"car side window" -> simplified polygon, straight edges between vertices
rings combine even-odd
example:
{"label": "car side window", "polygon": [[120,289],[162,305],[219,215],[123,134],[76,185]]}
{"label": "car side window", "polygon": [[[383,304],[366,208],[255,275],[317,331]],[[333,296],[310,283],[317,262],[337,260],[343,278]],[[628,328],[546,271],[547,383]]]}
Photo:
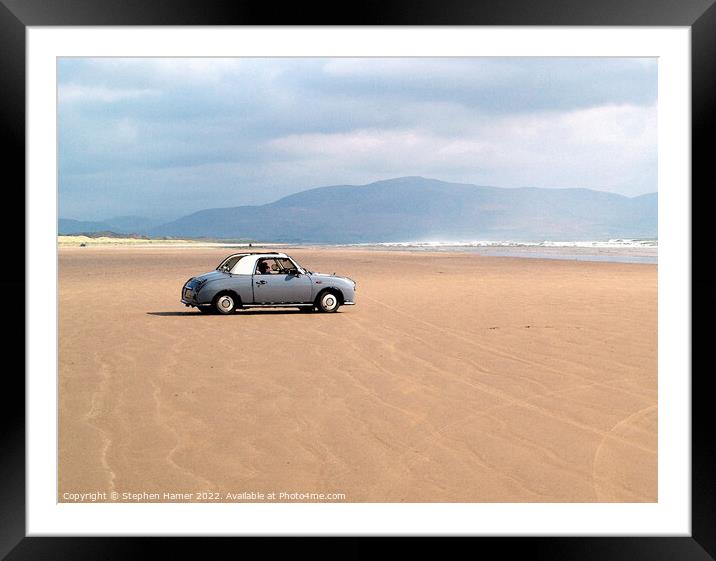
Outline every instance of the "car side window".
{"label": "car side window", "polygon": [[228,260],[224,266],[226,270],[232,270],[238,262],[242,257],[243,256],[236,256],[238,257],[231,258]]}
{"label": "car side window", "polygon": [[229,271],[233,269],[236,264],[243,256],[239,255],[240,256],[232,256],[224,260],[217,268],[217,270],[222,270]]}
{"label": "car side window", "polygon": [[267,258],[263,259],[259,259],[257,263],[255,274],[278,274],[280,269],[279,265],[277,264],[276,259],[272,258]]}

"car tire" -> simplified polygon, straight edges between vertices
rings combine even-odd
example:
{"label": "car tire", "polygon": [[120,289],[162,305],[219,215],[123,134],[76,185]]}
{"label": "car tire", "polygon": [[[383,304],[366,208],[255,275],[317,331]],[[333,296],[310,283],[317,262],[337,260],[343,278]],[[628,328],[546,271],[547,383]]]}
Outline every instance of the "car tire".
{"label": "car tire", "polygon": [[213,306],[216,312],[222,315],[227,315],[232,314],[235,312],[237,305],[236,297],[234,294],[226,293],[221,294],[217,295],[213,302]]}
{"label": "car tire", "polygon": [[321,312],[326,313],[333,313],[337,311],[340,306],[340,300],[338,296],[335,292],[331,291],[327,291],[322,293],[321,293],[317,299],[317,307]]}

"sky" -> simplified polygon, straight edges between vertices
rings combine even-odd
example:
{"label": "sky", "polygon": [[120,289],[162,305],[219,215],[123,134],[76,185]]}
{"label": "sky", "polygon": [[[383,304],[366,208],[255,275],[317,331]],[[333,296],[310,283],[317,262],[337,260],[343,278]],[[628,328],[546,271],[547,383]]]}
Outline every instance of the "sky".
{"label": "sky", "polygon": [[127,214],[169,220],[202,209],[267,203],[292,193],[324,185],[362,184],[402,176],[421,176],[448,181],[503,187],[588,188],[634,196],[657,190],[657,59],[621,58],[467,58],[61,58],[58,64],[59,216],[93,221]]}

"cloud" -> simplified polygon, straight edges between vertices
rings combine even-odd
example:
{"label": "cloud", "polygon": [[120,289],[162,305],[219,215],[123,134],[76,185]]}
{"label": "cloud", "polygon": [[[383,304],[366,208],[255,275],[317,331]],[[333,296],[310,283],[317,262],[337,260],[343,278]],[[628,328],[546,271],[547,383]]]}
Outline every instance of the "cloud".
{"label": "cloud", "polygon": [[149,89],[124,89],[112,88],[101,86],[86,86],[78,84],[65,84],[58,87],[58,99],[61,104],[75,102],[98,102],[109,103],[129,99],[136,99],[148,96],[156,96],[160,95],[160,91]]}
{"label": "cloud", "polygon": [[656,60],[650,59],[552,57],[548,58],[510,57],[486,57],[478,58],[376,59],[371,65],[360,59],[333,59],[324,64],[323,71],[328,76],[327,87],[338,90],[348,84],[354,91],[417,100],[451,100],[467,106],[493,112],[527,112],[536,110],[567,109],[614,103],[652,104],[656,98]]}
{"label": "cloud", "polygon": [[656,190],[656,63],[655,59],[526,58],[449,58],[323,59],[319,58],[237,59],[60,59],[58,72],[60,213],[64,216],[99,220],[113,214],[178,215],[209,207],[263,203],[306,188],[329,184],[362,183],[403,175],[421,175],[454,181],[502,186],[589,187],[634,195]]}
{"label": "cloud", "polygon": [[628,188],[630,165],[656,154],[656,106],[609,105],[560,113],[547,112],[528,116],[501,116],[490,120],[476,119],[458,136],[425,128],[385,130],[381,129],[366,129],[337,133],[288,135],[269,141],[270,149],[275,151],[280,159],[303,160],[318,168],[337,165],[353,175],[363,168],[386,170],[393,168],[404,173],[455,177],[456,171],[462,176],[480,177],[492,185],[562,187],[585,186],[617,191]]}

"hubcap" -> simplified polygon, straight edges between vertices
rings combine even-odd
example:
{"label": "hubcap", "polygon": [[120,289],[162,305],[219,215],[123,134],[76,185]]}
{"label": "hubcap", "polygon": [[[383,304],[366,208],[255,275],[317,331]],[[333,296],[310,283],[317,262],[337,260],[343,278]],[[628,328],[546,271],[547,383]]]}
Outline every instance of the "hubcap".
{"label": "hubcap", "polygon": [[331,309],[335,306],[336,301],[335,297],[331,295],[328,295],[323,298],[324,305],[327,309]]}
{"label": "hubcap", "polygon": [[219,301],[219,305],[222,309],[227,310],[231,309],[233,306],[233,301],[230,297],[226,296],[222,296]]}

